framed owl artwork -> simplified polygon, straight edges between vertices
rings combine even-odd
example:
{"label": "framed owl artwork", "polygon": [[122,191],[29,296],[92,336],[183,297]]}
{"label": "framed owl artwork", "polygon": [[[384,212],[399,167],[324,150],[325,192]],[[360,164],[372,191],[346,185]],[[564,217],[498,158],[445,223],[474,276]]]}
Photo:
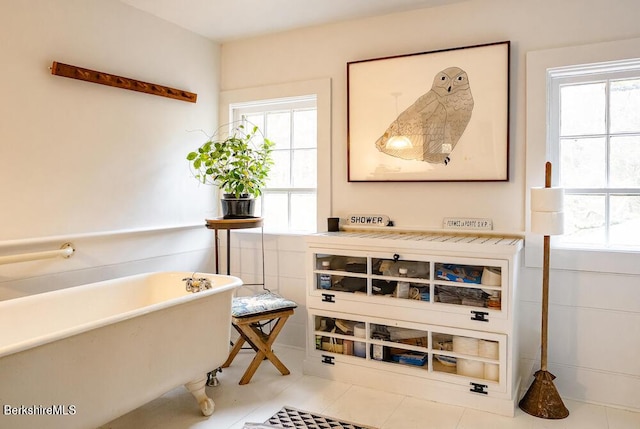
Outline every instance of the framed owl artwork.
{"label": "framed owl artwork", "polygon": [[509,165],[509,77],[510,41],[350,62],[347,66],[348,98],[348,180],[352,182],[473,181],[508,181]]}

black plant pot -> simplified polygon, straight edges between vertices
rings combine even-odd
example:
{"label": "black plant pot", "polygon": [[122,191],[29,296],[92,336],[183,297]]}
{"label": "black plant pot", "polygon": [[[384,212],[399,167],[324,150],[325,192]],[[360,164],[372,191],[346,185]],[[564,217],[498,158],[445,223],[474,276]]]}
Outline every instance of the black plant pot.
{"label": "black plant pot", "polygon": [[255,199],[250,197],[247,195],[241,195],[240,198],[236,198],[234,194],[224,194],[224,197],[221,201],[222,211],[224,219],[242,219],[254,217]]}

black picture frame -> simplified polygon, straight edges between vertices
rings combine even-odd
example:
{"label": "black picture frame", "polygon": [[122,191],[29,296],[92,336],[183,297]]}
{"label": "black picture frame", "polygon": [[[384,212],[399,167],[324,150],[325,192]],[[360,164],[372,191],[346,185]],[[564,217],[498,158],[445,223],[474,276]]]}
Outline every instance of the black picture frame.
{"label": "black picture frame", "polygon": [[[348,182],[490,181],[509,181],[509,85],[510,41],[493,43],[357,61],[347,63],[348,121]],[[408,136],[410,143],[401,139]]]}

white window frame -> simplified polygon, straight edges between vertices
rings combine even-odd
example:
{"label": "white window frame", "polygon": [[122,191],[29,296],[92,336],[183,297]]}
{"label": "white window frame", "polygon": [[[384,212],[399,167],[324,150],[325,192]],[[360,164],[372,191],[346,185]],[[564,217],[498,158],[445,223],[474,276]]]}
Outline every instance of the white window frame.
{"label": "white window frame", "polygon": [[[327,218],[331,216],[332,209],[331,200],[331,79],[318,79],[314,80],[226,91],[220,93],[219,123],[231,123],[230,112],[230,107],[237,104],[256,103],[276,100],[314,95],[316,99],[317,117],[317,184],[317,231],[327,231]],[[286,234],[297,235],[301,233],[278,231],[277,234]]]}
{"label": "white window frame", "polygon": [[[530,188],[544,186],[544,165],[547,160],[553,161],[554,157],[549,144],[550,133],[549,126],[551,113],[548,101],[549,71],[581,65],[626,61],[640,57],[640,39],[627,40],[532,52],[527,53],[526,70],[527,74],[526,91],[527,108],[526,117],[526,206],[525,214],[526,220],[526,242],[525,265],[531,267],[540,267],[542,263],[542,236],[530,232]],[[639,251],[574,249],[554,247],[554,241],[552,236],[552,256],[550,260],[552,268],[572,270],[632,274],[640,274]]]}
{"label": "white window frame", "polygon": [[[317,99],[316,94],[299,97],[292,97],[283,99],[260,101],[254,101],[247,103],[234,103],[229,106],[230,113],[230,117],[233,122],[242,120],[243,116],[258,113],[266,117],[266,113],[281,112],[288,112],[313,109],[316,113],[316,121],[317,119]],[[314,225],[313,231],[300,231],[294,230],[291,226],[291,211],[292,193],[299,194],[313,194],[317,201],[317,182],[316,187],[310,188],[288,187],[275,188],[267,186],[263,189],[263,193],[260,199],[260,205],[264,208],[264,195],[267,193],[272,194],[283,194],[287,196],[288,202],[288,212],[287,216],[288,224],[286,229],[270,229],[268,223],[268,219],[265,220],[265,230],[272,232],[283,232],[287,233],[292,232],[317,232],[317,225]],[[317,157],[317,144],[312,148],[295,148],[292,140],[290,148],[284,149],[274,149],[274,151],[285,151],[289,153],[290,167],[290,174],[293,174],[294,164],[293,165],[294,154],[296,150],[303,150],[314,149]],[[269,129],[263,130],[268,135]],[[291,138],[293,138],[293,130],[291,130]]]}
{"label": "white window frame", "polygon": [[[613,65],[607,63],[596,65],[557,68],[548,71],[550,100],[555,101],[549,107],[549,141],[552,148],[550,155],[552,163],[556,166],[560,166],[560,90],[562,86],[596,83],[602,83],[606,85],[606,114],[609,118],[609,86],[612,81],[628,79],[637,79],[640,75],[640,60],[634,60],[622,61]],[[608,185],[596,188],[579,188],[571,189],[565,188],[565,193],[588,195],[602,195],[605,199],[605,234],[607,243],[603,245],[589,244],[580,244],[564,243],[560,239],[558,247],[569,248],[580,248],[585,249],[591,247],[598,249],[605,248],[613,249],[617,246],[609,244],[609,238],[611,225],[609,208],[610,200],[613,195],[640,195],[640,188],[615,188]],[[610,120],[606,119],[606,130],[602,133],[593,134],[586,137],[601,137],[609,141],[610,137],[623,136],[629,133],[614,133],[610,131]],[[554,173],[554,183],[561,183],[561,168],[555,168]],[[609,170],[609,143],[604,146],[607,153],[607,162],[606,169]],[[633,251],[639,251],[640,249],[627,249]],[[618,246],[623,251],[625,246]]]}

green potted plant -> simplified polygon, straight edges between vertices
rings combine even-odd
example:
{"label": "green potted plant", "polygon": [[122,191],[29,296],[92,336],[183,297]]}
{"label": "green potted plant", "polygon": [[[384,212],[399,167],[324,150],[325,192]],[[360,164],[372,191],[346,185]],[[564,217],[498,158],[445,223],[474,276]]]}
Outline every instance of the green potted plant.
{"label": "green potted plant", "polygon": [[204,184],[214,184],[223,192],[222,205],[223,218],[244,218],[253,217],[256,197],[260,196],[265,185],[273,161],[271,155],[274,143],[262,135],[257,126],[246,128],[244,123],[231,125],[226,138],[218,137],[220,130],[197,149],[189,153],[186,158],[190,163],[194,177]]}

